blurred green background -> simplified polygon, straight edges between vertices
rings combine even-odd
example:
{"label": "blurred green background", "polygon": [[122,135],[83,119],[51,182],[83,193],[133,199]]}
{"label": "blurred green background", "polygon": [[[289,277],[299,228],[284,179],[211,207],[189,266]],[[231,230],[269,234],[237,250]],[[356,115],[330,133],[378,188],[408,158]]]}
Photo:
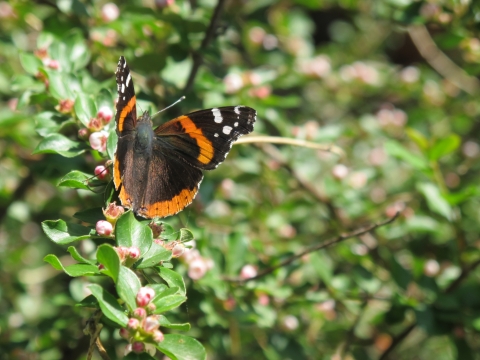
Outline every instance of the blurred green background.
{"label": "blurred green background", "polygon": [[[140,0],[119,2],[67,0],[17,1],[0,2],[0,359],[85,359],[89,339],[81,333],[90,311],[73,306],[87,295],[88,278],[72,279],[42,261],[50,252],[67,261],[65,249],[48,241],[39,224],[46,219],[72,220],[73,213],[103,204],[101,194],[55,186],[72,169],[89,173],[106,160],[79,138],[81,97],[113,106],[116,88],[114,74],[119,56],[124,54],[132,71],[141,110],[160,110],[184,94],[188,98],[156,119],[157,123],[200,108],[244,104],[259,111],[254,134],[286,137],[339,146],[345,152],[344,156],[308,148],[264,143],[235,145],[226,161],[216,171],[207,173],[195,202],[180,214],[165,220],[174,227],[187,226],[196,236],[196,246],[208,269],[195,273],[187,259],[173,264],[186,277],[188,301],[170,319],[193,324],[189,334],[204,344],[211,359],[480,359],[480,260],[479,115],[480,5],[477,1],[349,0],[299,0],[225,1],[208,46],[201,46],[217,4],[216,0]],[[370,233],[310,254],[262,278],[241,284],[224,280],[226,276],[233,277],[268,268],[293,255],[333,237],[389,218],[402,210],[397,220]],[[58,132],[76,143],[79,156],[33,153],[43,137]],[[121,355],[126,343],[108,326],[101,333],[105,346]],[[77,101],[74,113],[61,114],[58,104],[65,99]],[[191,85],[186,84],[195,58],[203,61]],[[77,246],[88,256],[96,246],[86,240]]]}

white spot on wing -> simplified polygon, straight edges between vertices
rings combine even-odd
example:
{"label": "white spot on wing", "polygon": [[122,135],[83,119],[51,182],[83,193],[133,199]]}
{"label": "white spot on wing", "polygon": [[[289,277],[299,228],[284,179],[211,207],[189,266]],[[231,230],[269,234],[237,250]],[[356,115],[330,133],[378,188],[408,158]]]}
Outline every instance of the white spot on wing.
{"label": "white spot on wing", "polygon": [[220,135],[217,133],[215,133],[214,136],[217,137]]}
{"label": "white spot on wing", "polygon": [[122,83],[121,88],[121,92],[124,93],[125,91],[125,84]]}
{"label": "white spot on wing", "polygon": [[223,131],[224,134],[229,135],[232,129],[232,127],[228,126],[224,126],[222,131]]}
{"label": "white spot on wing", "polygon": [[239,108],[243,106],[237,106],[234,108],[234,112],[239,115],[240,113],[240,112]]}
{"label": "white spot on wing", "polygon": [[129,73],[126,80],[126,85],[128,88],[129,83],[131,79],[131,74]]}
{"label": "white spot on wing", "polygon": [[222,123],[223,119],[223,118],[219,109],[218,108],[214,108],[211,110],[214,116],[214,121],[217,123]]}
{"label": "white spot on wing", "polygon": [[126,60],[123,65],[123,68],[127,67],[126,66]]}
{"label": "white spot on wing", "polygon": [[238,126],[238,122],[235,122],[234,125],[234,127],[237,127]]}

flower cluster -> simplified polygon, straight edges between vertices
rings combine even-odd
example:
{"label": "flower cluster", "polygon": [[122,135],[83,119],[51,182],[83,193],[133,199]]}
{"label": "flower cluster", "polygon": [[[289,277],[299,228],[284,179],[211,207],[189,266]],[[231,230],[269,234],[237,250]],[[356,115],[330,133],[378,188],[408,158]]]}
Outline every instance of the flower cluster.
{"label": "flower cluster", "polygon": [[160,325],[159,318],[157,315],[152,314],[156,308],[152,301],[155,296],[155,291],[149,287],[143,287],[139,289],[136,298],[137,308],[133,310],[132,315],[128,321],[127,327],[120,329],[120,336],[130,342],[126,347],[125,351],[125,355],[133,351],[136,353],[147,352],[154,357],[156,350],[153,344],[161,342],[164,340],[164,335],[159,329]]}
{"label": "flower cluster", "polygon": [[113,117],[113,112],[111,108],[107,106],[102,106],[98,111],[96,117],[90,119],[88,123],[86,128],[80,128],[78,134],[79,138],[84,139],[88,138],[90,145],[93,149],[101,152],[105,152],[107,143],[108,133],[107,131],[103,130],[106,125],[110,123],[110,122]]}

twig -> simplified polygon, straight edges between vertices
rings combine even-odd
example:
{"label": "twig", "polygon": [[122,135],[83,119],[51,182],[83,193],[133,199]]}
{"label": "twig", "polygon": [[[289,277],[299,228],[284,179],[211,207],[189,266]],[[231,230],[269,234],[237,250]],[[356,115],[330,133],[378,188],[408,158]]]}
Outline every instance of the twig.
{"label": "twig", "polygon": [[257,145],[266,153],[272,158],[279,163],[296,179],[299,184],[315,198],[320,202],[326,205],[329,211],[331,216],[336,222],[340,223],[340,218],[335,207],[330,200],[319,191],[315,186],[305,179],[296,171],[291,167],[283,157],[280,151],[275,147],[270,144],[265,144],[261,145]]}
{"label": "twig", "polygon": [[244,136],[236,141],[235,144],[256,143],[284,144],[287,145],[297,146],[314,149],[321,150],[329,152],[334,153],[342,157],[345,155],[343,149],[332,144],[320,144],[300,139],[287,138],[283,137],[269,136]]}
{"label": "twig", "polygon": [[425,26],[421,25],[413,25],[408,28],[408,32],[413,42],[420,53],[423,57],[439,74],[458,87],[468,93],[471,94],[477,93],[480,87],[480,82],[477,78],[470,76],[462,69],[458,66],[439,49],[434,42]]}
{"label": "twig", "polygon": [[108,355],[100,340],[99,335],[103,327],[103,325],[99,322],[103,314],[100,310],[97,310],[87,322],[84,332],[85,335],[90,335],[90,342],[88,351],[87,356],[87,360],[91,360],[92,358],[95,347],[96,346],[98,351],[100,355],[103,360],[110,360]]}
{"label": "twig", "polygon": [[191,89],[198,71],[203,61],[201,53],[207,48],[214,36],[221,13],[224,6],[227,0],[218,0],[218,2],[212,17],[204,38],[198,50],[193,52],[193,63],[191,71],[188,79],[184,89],[184,93],[188,93]]}
{"label": "twig", "polygon": [[[444,291],[445,294],[449,293],[453,291],[467,278],[470,273],[480,265],[480,260],[477,260],[463,269],[461,273]],[[379,358],[379,360],[383,360],[387,359],[388,355],[399,345],[401,341],[406,338],[409,333],[417,326],[416,322],[409,326],[401,333],[395,337],[390,345],[385,351]]]}
{"label": "twig", "polygon": [[388,355],[396,348],[396,346],[400,344],[400,342],[404,340],[416,326],[416,323],[414,323],[409,326],[405,329],[400,334],[393,338],[392,342],[389,347],[385,350],[379,358],[379,360],[383,360],[387,359]]}
{"label": "twig", "polygon": [[356,230],[347,234],[341,235],[309,248],[299,253],[284,260],[278,264],[264,270],[260,272],[254,277],[246,279],[234,278],[223,278],[228,281],[244,283],[248,281],[256,280],[264,276],[269,274],[278,269],[287,265],[309,253],[317,251],[321,249],[326,248],[350,238],[356,237],[372,231],[378,228],[386,225],[396,220],[400,214],[398,211],[393,217],[380,223],[371,225],[366,228]]}
{"label": "twig", "polygon": [[450,293],[456,289],[461,283],[463,280],[467,278],[470,273],[480,265],[480,259],[463,268],[460,274],[457,279],[456,279],[445,289],[444,293]]}

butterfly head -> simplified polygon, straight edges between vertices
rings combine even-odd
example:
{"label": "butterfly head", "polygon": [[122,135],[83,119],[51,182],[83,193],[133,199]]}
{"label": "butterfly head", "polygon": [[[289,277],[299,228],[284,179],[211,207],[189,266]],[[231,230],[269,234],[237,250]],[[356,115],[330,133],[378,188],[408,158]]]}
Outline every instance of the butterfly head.
{"label": "butterfly head", "polygon": [[151,127],[153,124],[152,119],[148,111],[144,111],[142,115],[138,118],[137,123],[140,124],[147,124]]}

